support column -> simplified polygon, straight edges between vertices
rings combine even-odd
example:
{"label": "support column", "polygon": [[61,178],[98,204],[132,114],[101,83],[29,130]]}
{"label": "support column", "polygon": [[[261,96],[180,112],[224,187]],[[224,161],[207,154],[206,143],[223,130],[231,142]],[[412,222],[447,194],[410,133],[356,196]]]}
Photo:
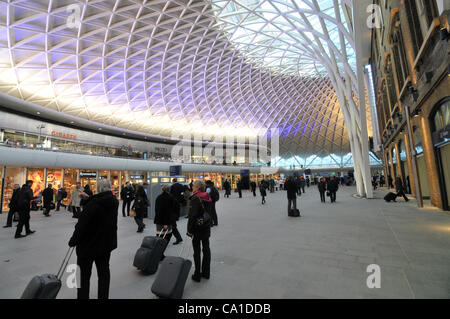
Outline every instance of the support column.
{"label": "support column", "polygon": [[407,122],[408,141],[409,151],[411,155],[411,161],[415,192],[416,200],[417,198],[418,207],[423,207],[423,201],[420,183],[418,176],[417,163],[416,153],[413,140],[413,136],[411,126],[409,114],[409,107],[405,104],[404,106],[404,110]]}

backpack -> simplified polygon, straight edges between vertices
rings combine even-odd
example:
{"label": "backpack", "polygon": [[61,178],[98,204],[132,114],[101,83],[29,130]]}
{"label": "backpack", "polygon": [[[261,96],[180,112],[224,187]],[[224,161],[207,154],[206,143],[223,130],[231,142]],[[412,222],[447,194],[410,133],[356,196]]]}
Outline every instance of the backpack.
{"label": "backpack", "polygon": [[215,202],[217,202],[219,200],[220,196],[218,190],[213,186],[211,186],[210,189],[211,190],[210,195],[211,199]]}

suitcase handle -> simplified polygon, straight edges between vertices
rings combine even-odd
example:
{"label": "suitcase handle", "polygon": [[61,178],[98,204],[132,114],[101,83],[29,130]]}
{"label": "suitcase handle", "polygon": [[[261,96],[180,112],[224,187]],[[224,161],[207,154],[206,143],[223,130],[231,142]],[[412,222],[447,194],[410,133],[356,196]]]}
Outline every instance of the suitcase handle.
{"label": "suitcase handle", "polygon": [[69,247],[69,248],[58,271],[57,275],[56,275],[59,280],[61,280],[61,278],[65,268],[66,268],[74,250],[75,250],[75,247]]}
{"label": "suitcase handle", "polygon": [[[162,239],[165,239],[166,234],[167,235],[169,228],[167,228],[165,234],[164,232],[164,237],[163,235]],[[164,229],[164,228],[160,230],[160,234],[158,236],[160,237],[161,234]]]}

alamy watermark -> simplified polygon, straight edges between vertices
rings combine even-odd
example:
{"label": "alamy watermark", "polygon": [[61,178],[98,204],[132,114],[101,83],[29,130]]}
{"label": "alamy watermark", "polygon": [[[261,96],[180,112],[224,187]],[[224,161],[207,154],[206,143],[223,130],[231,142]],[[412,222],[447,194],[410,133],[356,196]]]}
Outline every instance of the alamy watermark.
{"label": "alamy watermark", "polygon": [[379,288],[377,289],[381,288],[381,269],[379,265],[375,264],[371,264],[367,266],[366,272],[371,274],[367,277],[366,284],[369,289]]}
{"label": "alamy watermark", "polygon": [[66,279],[66,286],[70,289],[74,289],[79,288],[78,282],[79,284],[80,282],[80,269],[78,265],[76,264],[68,264],[65,270],[65,272],[69,274]]}
{"label": "alamy watermark", "polygon": [[381,7],[380,6],[375,4],[372,4],[368,6],[366,12],[370,14],[368,18],[367,19],[367,25],[369,29],[377,28],[377,29],[381,28],[383,23]]}

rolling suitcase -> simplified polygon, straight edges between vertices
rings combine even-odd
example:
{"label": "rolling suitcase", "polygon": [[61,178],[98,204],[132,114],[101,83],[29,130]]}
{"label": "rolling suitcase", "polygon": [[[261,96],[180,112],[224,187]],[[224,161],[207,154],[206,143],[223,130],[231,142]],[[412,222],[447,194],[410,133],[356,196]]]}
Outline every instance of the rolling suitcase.
{"label": "rolling suitcase", "polygon": [[[176,299],[181,299],[183,295],[184,289],[192,264],[191,260],[181,257],[184,249],[185,243],[180,253],[180,257],[172,256],[167,256],[162,263],[159,271],[152,285],[151,290],[155,295],[161,298]],[[189,254],[189,248],[188,250],[187,257]]]}
{"label": "rolling suitcase", "polygon": [[140,248],[136,252],[133,263],[133,266],[147,274],[153,274],[157,271],[159,263],[167,245],[167,241],[164,239],[169,230],[167,230],[162,238],[158,236],[148,236],[144,237],[143,241]]}
{"label": "rolling suitcase", "polygon": [[51,274],[45,274],[33,277],[25,289],[20,299],[55,299],[62,285],[61,278],[75,248],[76,247],[71,247],[67,252],[61,265],[57,275]]}
{"label": "rolling suitcase", "polygon": [[301,215],[300,216],[300,211],[297,209],[292,209],[290,210],[289,211],[288,216],[291,217],[300,217]]}

